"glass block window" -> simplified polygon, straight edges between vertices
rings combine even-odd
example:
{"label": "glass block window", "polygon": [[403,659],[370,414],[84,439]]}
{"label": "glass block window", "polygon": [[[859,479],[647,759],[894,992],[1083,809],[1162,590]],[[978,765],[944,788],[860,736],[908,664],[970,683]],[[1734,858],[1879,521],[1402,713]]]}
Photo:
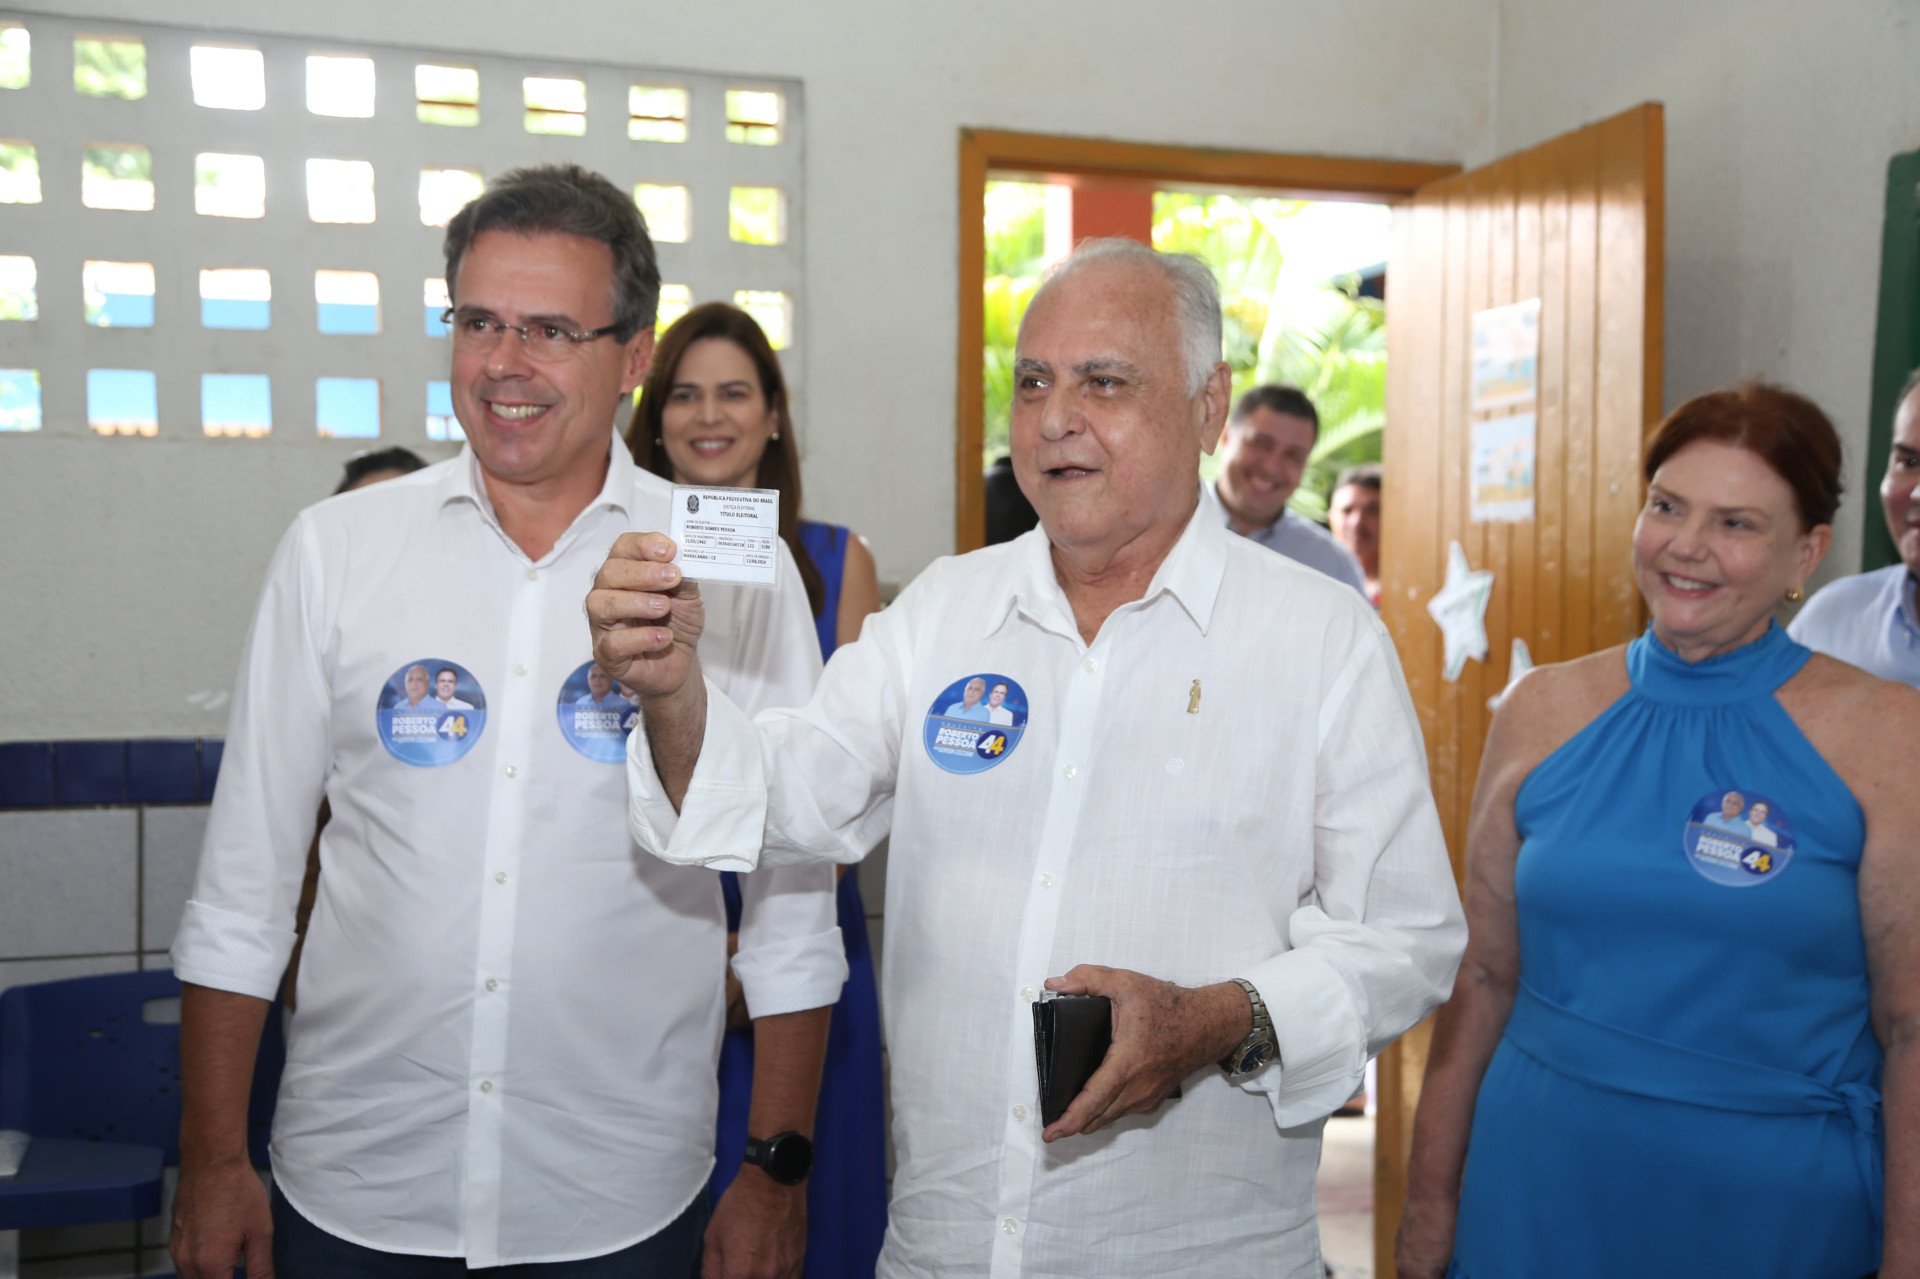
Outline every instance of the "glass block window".
{"label": "glass block window", "polygon": [[31,432],[41,430],[43,422],[39,371],[32,369],[0,368],[0,432]]}
{"label": "glass block window", "polygon": [[751,315],[765,333],[771,346],[777,350],[784,349],[790,344],[792,325],[791,301],[786,293],[775,291],[740,290],[735,293],[733,299],[734,305]]}
{"label": "glass block window", "polygon": [[310,219],[317,223],[366,224],[376,222],[377,208],[374,189],[374,170],[372,164],[363,160],[329,159],[311,159],[306,162],[308,209]]}
{"label": "glass block window", "polygon": [[31,34],[27,28],[17,23],[0,21],[0,89],[24,89],[31,83]]}
{"label": "glass block window", "polygon": [[222,374],[208,373],[201,377],[202,432],[209,437],[258,438],[270,435],[272,427],[272,399],[270,378],[263,374]]}
{"label": "glass block window", "polygon": [[586,83],[580,79],[548,77],[526,77],[523,81],[525,131],[531,134],[581,136],[586,133]]}
{"label": "glass block window", "polygon": [[379,383],[374,378],[322,377],[316,380],[316,422],[318,434],[323,438],[374,439],[380,436]]}
{"label": "glass block window", "polygon": [[419,210],[421,223],[427,226],[444,227],[458,211],[484,190],[485,180],[480,170],[465,168],[431,168],[421,170],[419,182]]}
{"label": "glass block window", "polygon": [[37,284],[37,267],[33,257],[16,255],[0,255],[0,321],[31,321],[38,317]]}
{"label": "glass block window", "polygon": [[782,95],[776,91],[749,89],[729,89],[726,94],[726,137],[730,143],[763,146],[777,146],[781,140]]}
{"label": "glass block window", "polygon": [[629,88],[629,114],[628,135],[630,140],[669,143],[684,143],[688,136],[689,94],[685,88],[636,84]]}
{"label": "glass block window", "polygon": [[379,277],[373,272],[323,269],[315,272],[315,292],[317,308],[317,326],[320,333],[332,335],[369,335],[380,333]]}
{"label": "glass block window", "polygon": [[88,371],[86,379],[86,396],[88,424],[97,434],[152,437],[158,433],[158,399],[156,375],[152,371],[96,368]]}
{"label": "glass block window", "polygon": [[[495,174],[560,158],[604,174],[642,210],[660,248],[662,329],[701,299],[745,298],[785,348],[796,412],[805,413],[805,367],[792,321],[805,288],[802,260],[804,89],[795,81],[419,47],[351,46],[313,38],[6,10],[0,23],[0,430],[97,439],[101,448],[157,433],[179,447],[305,446],[317,435],[443,446],[459,442],[442,314],[451,302],[437,253],[438,231]],[[416,297],[419,319],[382,305]]]}
{"label": "glass block window", "polygon": [[431,277],[424,282],[423,294],[426,336],[430,338],[445,338],[449,330],[442,317],[452,304],[444,280],[439,277]]}
{"label": "glass block window", "polygon": [[266,215],[266,178],[264,158],[254,155],[219,153],[200,153],[195,160],[195,211],[205,216],[258,219]]}
{"label": "glass block window", "polygon": [[779,188],[758,186],[734,186],[730,191],[729,220],[730,236],[734,241],[753,245],[772,246],[784,243],[786,236],[784,198]]}
{"label": "glass block window", "polygon": [[154,323],[155,270],[151,263],[92,260],[83,265],[82,282],[86,322],[97,327],[140,328],[152,327]]}
{"label": "glass block window", "polygon": [[371,118],[375,113],[375,65],[371,57],[312,55],[307,58],[306,102],[309,111],[316,115],[346,118]]}
{"label": "glass block window", "polygon": [[145,43],[138,38],[122,37],[81,36],[73,39],[75,92],[89,96],[132,100],[147,97],[146,52]]}
{"label": "glass block window", "polygon": [[265,106],[266,91],[264,60],[259,50],[254,48],[211,45],[194,45],[190,51],[190,78],[194,101],[202,107],[232,110],[258,110]]}
{"label": "glass block window", "polygon": [[464,433],[455,415],[449,381],[435,380],[427,383],[425,428],[427,439],[438,442],[456,442],[464,440]]}
{"label": "glass block window", "polygon": [[271,274],[268,270],[252,268],[210,268],[199,271],[202,326],[209,329],[264,330],[271,325]]}
{"label": "glass block window", "polygon": [[688,240],[690,227],[690,192],[686,186],[639,183],[634,188],[635,201],[643,216],[651,236],[656,242],[683,243]]}
{"label": "glass block window", "polygon": [[146,146],[134,144],[103,144],[86,145],[83,152],[81,191],[82,201],[88,208],[148,212],[154,208],[155,200],[151,153]]}
{"label": "glass block window", "polygon": [[473,67],[432,64],[420,64],[415,67],[416,116],[420,123],[456,127],[473,127],[479,125],[479,74]]}
{"label": "glass block window", "polygon": [[41,202],[42,192],[36,148],[30,143],[16,140],[0,139],[0,204],[36,204]]}
{"label": "glass block window", "polygon": [[675,283],[662,283],[656,321],[656,335],[663,334],[670,325],[688,312],[694,304],[693,292],[689,285]]}

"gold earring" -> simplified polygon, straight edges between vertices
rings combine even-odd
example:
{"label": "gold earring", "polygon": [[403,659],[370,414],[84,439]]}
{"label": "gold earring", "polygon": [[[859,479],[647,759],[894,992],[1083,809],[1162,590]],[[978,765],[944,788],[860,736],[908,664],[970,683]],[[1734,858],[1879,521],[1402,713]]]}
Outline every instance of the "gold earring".
{"label": "gold earring", "polygon": [[1804,597],[1804,592],[1800,587],[1796,586],[1787,591],[1785,597],[1788,602],[1799,603]]}

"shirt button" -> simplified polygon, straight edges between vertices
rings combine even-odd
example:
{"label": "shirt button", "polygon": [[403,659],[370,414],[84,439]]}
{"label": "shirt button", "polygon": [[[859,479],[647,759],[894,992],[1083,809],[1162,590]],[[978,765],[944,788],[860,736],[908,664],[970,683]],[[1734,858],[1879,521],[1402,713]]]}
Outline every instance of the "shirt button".
{"label": "shirt button", "polygon": [[1083,659],[1082,666],[1083,670],[1089,674],[1097,672],[1098,668],[1098,663],[1090,656]]}
{"label": "shirt button", "polygon": [[489,992],[497,991],[499,984],[498,979],[490,978],[485,982],[485,989]]}
{"label": "shirt button", "polygon": [[517,777],[517,768],[509,764],[503,770],[505,774],[508,778],[513,778]]}
{"label": "shirt button", "polygon": [[1012,1116],[1015,1120],[1024,1122],[1028,1116],[1028,1109],[1023,1105],[1017,1105],[1012,1108]]}
{"label": "shirt button", "polygon": [[1019,1228],[1019,1224],[1017,1220],[1011,1217],[1006,1217],[1001,1220],[1000,1227],[1003,1233],[1010,1236],[1018,1233]]}
{"label": "shirt button", "polygon": [[533,568],[528,568],[525,572],[525,576],[528,581],[533,581],[537,580],[538,574],[537,570]]}
{"label": "shirt button", "polygon": [[1055,881],[1053,876],[1049,873],[1042,873],[1039,877],[1039,884],[1044,889],[1049,889],[1054,886]]}
{"label": "shirt button", "polygon": [[494,876],[495,884],[504,885],[507,881],[508,875],[503,871],[497,871]]}
{"label": "shirt button", "polygon": [[1077,775],[1077,767],[1072,764],[1066,764],[1063,769],[1063,775],[1068,779],[1074,779]]}
{"label": "shirt button", "polygon": [[528,668],[523,662],[514,666],[514,675],[523,677],[528,674]]}
{"label": "shirt button", "polygon": [[491,1082],[483,1080],[479,1085],[479,1091],[484,1094],[492,1091],[493,1086]]}
{"label": "shirt button", "polygon": [[1022,987],[1018,993],[1023,1002],[1030,1003],[1034,1001],[1035,997],[1035,993],[1031,987]]}

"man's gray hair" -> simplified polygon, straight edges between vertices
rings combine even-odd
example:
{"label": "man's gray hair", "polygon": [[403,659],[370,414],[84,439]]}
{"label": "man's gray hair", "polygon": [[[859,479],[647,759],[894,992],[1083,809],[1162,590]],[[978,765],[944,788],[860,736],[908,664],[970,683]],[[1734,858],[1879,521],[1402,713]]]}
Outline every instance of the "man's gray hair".
{"label": "man's gray hair", "polygon": [[1085,239],[1052,270],[1029,306],[1056,283],[1091,263],[1114,262],[1150,265],[1162,273],[1175,294],[1183,360],[1187,374],[1187,396],[1199,394],[1223,351],[1223,324],[1218,287],[1212,272],[1199,258],[1187,254],[1158,252],[1136,241],[1121,237]]}
{"label": "man's gray hair", "polygon": [[445,277],[450,298],[456,288],[459,265],[466,251],[481,233],[498,230],[524,236],[543,234],[570,235],[607,245],[613,260],[611,305],[615,337],[623,343],[655,323],[661,284],[655,249],[636,204],[602,175],[573,164],[552,164],[515,169],[501,175],[450,220],[444,241]]}

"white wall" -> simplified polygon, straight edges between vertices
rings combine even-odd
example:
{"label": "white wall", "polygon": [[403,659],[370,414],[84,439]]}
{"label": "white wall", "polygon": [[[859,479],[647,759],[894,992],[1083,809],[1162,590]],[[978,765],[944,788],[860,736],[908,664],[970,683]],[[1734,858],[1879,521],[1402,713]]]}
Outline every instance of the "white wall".
{"label": "white wall", "polygon": [[[15,9],[304,36],[800,78],[807,93],[804,418],[810,510],[868,534],[886,579],[903,580],[951,546],[957,232],[955,223],[957,130],[971,125],[1151,141],[1448,161],[1479,148],[1491,127],[1490,71],[1497,0],[1435,5],[1419,0],[1226,0],[1185,10],[1143,0],[973,0],[972,4],[904,5],[867,0],[654,6],[586,0],[531,9],[517,0],[468,0],[458,5],[362,0],[268,6],[241,0],[27,0]],[[60,437],[0,437],[0,738],[221,734],[226,716],[208,705],[229,683],[266,558],[293,511],[331,486],[348,443],[211,449],[197,443]],[[31,133],[31,120],[8,121],[9,132]]]}
{"label": "white wall", "polygon": [[1862,517],[1880,520],[1877,498],[1865,490],[1870,384],[1887,162],[1892,155],[1920,147],[1920,7],[1911,0],[1845,0],[1818,6],[1799,0],[1613,0],[1608,4],[1500,0],[1497,114],[1483,156],[1509,152],[1647,99],[1665,103],[1667,138],[1666,404],[1751,376],[1779,380],[1812,397],[1833,417],[1846,445],[1848,492],[1824,575],[1857,571]]}

